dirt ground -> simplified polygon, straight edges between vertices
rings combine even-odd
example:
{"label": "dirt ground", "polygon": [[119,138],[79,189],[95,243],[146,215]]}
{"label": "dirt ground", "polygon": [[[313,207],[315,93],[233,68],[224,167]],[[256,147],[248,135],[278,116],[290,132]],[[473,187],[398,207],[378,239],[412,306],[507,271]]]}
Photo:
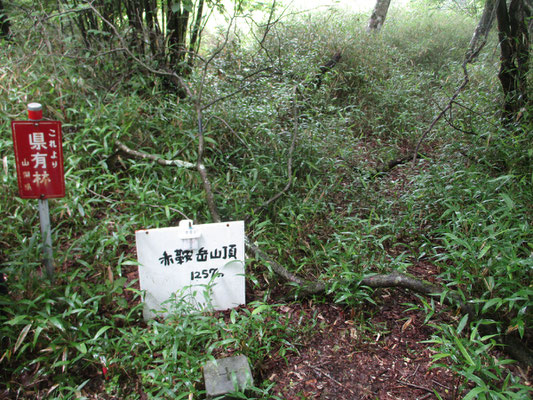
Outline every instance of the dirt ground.
{"label": "dirt ground", "polygon": [[[360,310],[347,310],[335,304],[314,304],[309,301],[302,303],[283,306],[281,311],[300,317],[302,312],[317,319],[317,324],[311,335],[299,349],[299,353],[288,356],[286,360],[275,356],[267,361],[262,370],[263,378],[276,383],[275,393],[285,400],[308,399],[415,400],[434,399],[454,400],[463,398],[465,392],[462,378],[447,368],[436,367],[432,362],[433,352],[427,342],[435,331],[425,322],[426,314],[422,311],[410,309],[409,304],[420,304],[420,300],[411,291],[400,289],[381,289],[375,291],[373,297],[378,305],[362,305]],[[419,263],[410,268],[409,272],[432,282],[437,275],[436,267],[428,263]],[[522,383],[529,386],[533,385],[533,370],[514,365],[509,366],[515,375],[522,377]],[[447,312],[434,314],[431,322],[456,324],[460,317]],[[496,354],[492,356],[508,358],[505,354]],[[439,363],[447,363],[441,359]]]}
{"label": "dirt ground", "polygon": [[[402,304],[417,301],[411,294],[397,292],[393,296],[387,289],[380,292],[382,301],[381,310],[363,324],[356,322],[341,307],[328,304],[314,305],[308,302],[302,305],[286,306],[284,312],[315,315],[319,324],[298,354],[289,356],[287,360],[274,357],[267,362],[264,368],[265,377],[276,383],[276,393],[286,400],[303,399],[434,399],[434,390],[444,399],[455,399],[458,379],[448,370],[440,368],[431,368],[431,351],[423,341],[429,339],[432,333],[430,328],[423,324],[424,315],[415,311],[407,311],[408,307]],[[372,325],[378,333],[365,331],[367,325]]]}
{"label": "dirt ground", "polygon": [[[275,352],[269,355],[262,365],[255,367],[253,372],[257,381],[268,380],[276,384],[273,393],[285,400],[320,399],[341,400],[415,400],[436,399],[451,400],[461,399],[466,392],[459,390],[463,381],[448,368],[435,367],[432,363],[430,344],[423,342],[431,338],[434,330],[425,322],[426,314],[418,310],[410,310],[409,304],[419,304],[420,300],[406,289],[379,289],[372,296],[378,305],[361,305],[360,309],[352,310],[325,301],[318,303],[309,300],[281,305],[278,311],[285,314],[296,324],[303,319],[307,323],[314,317],[314,327],[298,346],[296,352],[287,354],[283,357]],[[430,263],[421,263],[412,267],[409,272],[433,281],[437,273]],[[524,370],[515,365],[511,367],[515,375],[522,376],[522,383],[532,386],[533,382],[533,370]],[[456,323],[459,317],[443,311],[434,315],[432,322]],[[130,271],[129,278],[135,279],[136,271]]]}

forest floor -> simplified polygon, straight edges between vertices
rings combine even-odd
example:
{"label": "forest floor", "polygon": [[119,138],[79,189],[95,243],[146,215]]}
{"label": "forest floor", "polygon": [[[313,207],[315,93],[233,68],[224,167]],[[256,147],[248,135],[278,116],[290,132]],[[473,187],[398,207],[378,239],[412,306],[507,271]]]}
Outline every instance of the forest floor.
{"label": "forest floor", "polygon": [[[445,400],[453,400],[462,398],[458,388],[463,380],[449,369],[434,366],[432,362],[432,351],[429,344],[424,342],[432,337],[433,329],[426,321],[426,315],[422,310],[412,309],[411,305],[420,302],[416,295],[406,290],[398,289],[381,289],[374,292],[375,305],[362,305],[358,311],[330,303],[308,300],[280,305],[279,311],[288,316],[291,323],[315,321],[315,326],[304,336],[296,347],[297,351],[281,355],[276,352],[267,355],[262,365],[252,366],[256,381],[268,380],[275,383],[274,394],[285,400],[315,399],[406,400],[438,399],[435,393]],[[438,274],[437,267],[425,262],[420,262],[407,271],[432,282]],[[448,312],[436,312],[430,323],[458,323],[454,319],[459,318]],[[510,366],[518,376],[522,376],[524,384],[531,385],[533,381],[533,370],[523,371],[518,365]],[[128,274],[128,280],[136,279],[137,271],[132,269]],[[216,354],[217,359],[231,355],[231,352]],[[252,292],[247,295],[249,301],[260,295]],[[219,313],[229,318],[229,311]]]}
{"label": "forest floor", "polygon": [[[453,400],[462,398],[466,388],[460,389],[463,379],[448,368],[434,366],[432,358],[433,352],[427,342],[435,331],[431,325],[442,323],[456,325],[462,315],[444,311],[438,303],[432,319],[427,323],[426,313],[413,305],[421,303],[415,294],[407,290],[390,288],[375,290],[373,296],[376,305],[362,303],[357,309],[335,304],[326,297],[319,302],[307,299],[278,305],[280,313],[287,315],[292,324],[315,322],[314,327],[300,338],[295,351],[282,355],[276,352],[267,355],[262,365],[253,365],[253,372],[256,383],[266,380],[276,383],[272,393],[283,399],[290,400],[309,399],[413,400],[434,399]],[[392,198],[398,198],[410,185],[408,168],[396,168],[388,174],[388,180],[393,183],[386,194]],[[407,272],[420,279],[438,284],[439,268],[426,261],[413,261]],[[276,299],[288,297],[287,287],[281,284],[263,282],[271,292],[271,303],[279,304]],[[524,370],[517,365],[510,365],[509,369],[522,378],[522,383],[529,386],[533,385],[533,369]],[[247,302],[263,299],[264,292],[247,285]],[[130,267],[127,273],[128,281],[138,280],[137,267]],[[232,351],[219,350],[214,356],[220,358],[232,355]],[[229,319],[229,311],[220,311],[221,315]],[[341,206],[348,200],[344,197],[338,201]],[[505,354],[500,353],[493,357],[507,358]],[[446,364],[448,359],[440,359],[439,364]],[[370,166],[373,160],[365,160]]]}
{"label": "forest floor", "polygon": [[[450,369],[435,366],[432,360],[433,351],[425,341],[429,340],[434,332],[431,324],[445,323],[456,325],[461,315],[442,310],[442,306],[436,305],[436,312],[428,323],[425,312],[411,306],[420,302],[416,295],[404,289],[381,289],[374,292],[375,305],[362,305],[357,311],[330,303],[307,301],[280,306],[280,311],[289,315],[291,321],[315,319],[316,325],[300,344],[297,352],[288,354],[283,357],[272,353],[257,371],[261,377],[275,383],[275,394],[285,400],[312,399],[410,400],[435,399],[455,400],[463,397],[466,388],[459,389],[464,379]],[[437,268],[430,263],[420,262],[407,271],[412,274],[432,282],[438,274]],[[507,367],[517,376],[521,376],[523,384],[531,386],[533,382],[533,369],[524,370],[518,365],[514,364]],[[506,358],[504,352],[494,352],[493,357]],[[447,364],[445,359],[439,363]]]}
{"label": "forest floor", "polygon": [[[308,301],[283,305],[280,311],[289,314],[296,324],[304,313],[304,320],[315,319],[316,325],[298,347],[298,353],[292,353],[284,358],[274,354],[260,367],[262,377],[276,383],[275,393],[285,400],[308,399],[435,399],[434,390],[444,399],[455,399],[459,380],[449,369],[432,368],[432,352],[424,340],[430,339],[433,329],[425,322],[425,314],[418,310],[410,310],[410,304],[420,303],[415,295],[405,290],[381,289],[374,292],[375,305],[362,305],[356,310],[329,303]],[[409,272],[430,278],[437,275],[436,268],[430,264],[422,263]],[[449,314],[441,313],[436,319],[452,318]]]}
{"label": "forest floor", "polygon": [[[431,338],[432,329],[424,323],[425,316],[423,312],[411,310],[407,304],[418,302],[414,295],[405,291],[384,289],[374,295],[379,305],[366,307],[363,315],[353,316],[354,312],[331,304],[315,304],[309,302],[284,306],[286,313],[315,315],[319,326],[299,349],[299,353],[288,356],[286,360],[273,356],[264,367],[265,378],[276,383],[276,393],[286,400],[308,399],[435,399],[434,390],[444,399],[455,399],[459,379],[449,370],[441,368],[431,368],[432,363],[430,346],[422,342]],[[363,325],[360,320],[366,317]]]}

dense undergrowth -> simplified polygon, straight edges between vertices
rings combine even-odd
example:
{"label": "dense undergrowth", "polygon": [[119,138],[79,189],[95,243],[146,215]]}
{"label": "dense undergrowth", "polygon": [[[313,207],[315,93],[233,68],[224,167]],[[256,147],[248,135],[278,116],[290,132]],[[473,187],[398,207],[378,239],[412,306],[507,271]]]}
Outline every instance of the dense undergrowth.
{"label": "dense undergrowth", "polygon": [[[457,326],[437,326],[431,342],[445,365],[464,377],[464,393],[471,398],[527,398],[527,390],[489,351],[499,346],[496,337],[480,335],[479,324],[495,325],[500,332],[515,332],[527,342],[532,343],[533,252],[532,217],[532,127],[524,123],[502,128],[499,119],[501,96],[497,79],[497,47],[493,40],[470,70],[471,82],[446,121],[442,121],[423,144],[417,167],[405,164],[385,175],[375,172],[389,161],[411,154],[419,137],[462,80],[461,62],[476,21],[440,12],[414,12],[392,15],[380,35],[366,35],[363,17],[338,13],[284,18],[271,28],[260,47],[235,33],[204,71],[201,65],[189,79],[196,94],[203,82],[203,118],[207,147],[204,159],[211,178],[217,205],[224,220],[246,219],[247,234],[287,268],[310,279],[323,279],[333,300],[351,309],[375,300],[370,290],[358,287],[361,277],[393,270],[405,271],[422,260],[437,264],[443,284],[470,300],[483,316],[478,322],[461,319]],[[118,398],[140,398],[139,389],[150,398],[187,398],[202,395],[201,363],[217,355],[241,351],[258,367],[269,353],[297,351],[298,343],[313,327],[312,320],[295,326],[284,317],[263,278],[275,279],[261,263],[248,263],[249,288],[263,295],[244,308],[225,313],[183,314],[182,309],[166,321],[142,322],[139,289],[129,277],[135,269],[134,230],[175,225],[186,216],[201,224],[211,221],[198,173],[130,158],[117,152],[115,141],[163,158],[197,161],[197,118],[193,102],[180,98],[162,77],[153,75],[119,51],[110,55],[97,49],[79,50],[72,35],[60,38],[55,20],[35,20],[35,29],[26,31],[22,17],[15,21],[13,42],[3,41],[0,68],[1,155],[3,162],[0,200],[2,212],[0,270],[9,276],[9,294],[1,297],[1,388],[15,398],[72,398],[106,392]],[[41,274],[37,204],[18,198],[9,121],[25,118],[25,105],[32,100],[43,103],[45,117],[63,121],[67,197],[50,201],[57,272],[53,285]],[[260,206],[287,185],[289,159],[294,179],[289,191],[267,207]],[[340,51],[340,62],[317,81],[319,67]],[[266,379],[247,398],[274,398]],[[224,39],[223,35],[204,45],[205,60]],[[420,303],[431,320],[435,304],[422,298]],[[294,152],[290,151],[293,135],[297,135]],[[103,365],[110,369],[104,378]]]}

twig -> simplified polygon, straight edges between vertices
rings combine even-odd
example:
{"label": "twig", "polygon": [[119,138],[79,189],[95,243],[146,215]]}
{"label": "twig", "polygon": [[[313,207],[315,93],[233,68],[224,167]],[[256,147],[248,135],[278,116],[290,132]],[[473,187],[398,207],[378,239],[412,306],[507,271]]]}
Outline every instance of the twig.
{"label": "twig", "polygon": [[314,366],[309,363],[306,363],[310,368],[314,370],[321,375],[325,376],[333,382],[342,387],[348,391],[353,395],[355,396],[355,393],[345,385],[340,382],[332,377],[332,376],[325,371],[319,368]]}
{"label": "twig", "polygon": [[264,32],[263,36],[261,40],[256,36],[254,28],[250,32],[256,41],[258,46],[258,50],[250,57],[253,59],[262,51],[264,51],[266,56],[270,62],[273,62],[273,59],[268,48],[264,46],[267,35],[270,33],[272,27],[280,22],[285,15],[290,5],[286,5],[277,18],[273,21],[272,21],[275,11],[276,5],[276,1],[273,1],[270,10],[269,17],[267,23],[263,25],[257,24],[253,18],[251,19],[251,23],[255,25],[257,28],[262,29],[264,28]]}
{"label": "twig", "polygon": [[260,206],[254,210],[254,214],[260,209],[265,208],[279,198],[290,189],[293,179],[292,166],[293,158],[293,154],[294,150],[299,127],[298,120],[299,116],[297,106],[297,85],[294,89],[293,112],[293,133],[291,143],[289,150],[289,154],[287,164],[287,168],[288,180],[284,188],[279,192],[266,201]]}
{"label": "twig", "polygon": [[150,154],[132,149],[127,146],[119,140],[116,140],[116,144],[119,150],[133,157],[143,159],[148,159],[156,162],[161,165],[166,166],[175,166],[183,168],[194,168],[195,165],[189,162],[180,160],[167,160],[159,156]]}
{"label": "twig", "polygon": [[[112,204],[116,204],[116,201],[114,201],[105,196],[98,193],[92,190],[87,187],[85,187],[86,190],[92,194],[103,199],[104,199],[105,202]],[[75,180],[71,178],[70,178],[68,179]]]}
{"label": "twig", "polygon": [[469,82],[469,77],[467,67],[468,63],[473,63],[486,44],[491,25],[495,15],[495,4],[498,2],[494,0],[487,0],[482,17],[467,50],[462,64],[463,74],[464,74],[462,83],[457,89],[452,96],[445,107],[441,111],[433,120],[429,127],[424,131],[417,144],[413,156],[413,168],[416,164],[417,157],[421,144],[436,124],[445,114],[451,107],[459,95],[466,87]]}
{"label": "twig", "polygon": [[207,60],[204,64],[204,68],[202,73],[200,86],[198,91],[198,95],[195,104],[197,110],[199,121],[201,121],[202,115],[202,111],[209,107],[202,107],[201,105],[203,94],[203,90],[205,83],[205,81],[207,74],[208,67],[211,62],[226,46],[229,40],[229,36],[231,28],[235,18],[235,15],[233,15],[230,20],[222,46],[219,46]]}
{"label": "twig", "polygon": [[498,125],[497,125],[484,116],[482,113],[478,112],[467,106],[461,103],[457,100],[453,100],[455,101],[453,103],[463,108],[480,117],[487,123],[488,123],[494,127],[498,127]]}
{"label": "twig", "polygon": [[447,390],[449,390],[451,389],[447,386],[440,383],[434,379],[433,378],[432,382],[437,385]]}
{"label": "twig", "polygon": [[93,6],[91,2],[87,1],[86,3],[93,12],[107,25],[111,28],[123,47],[125,52],[134,60],[140,65],[152,73],[158,75],[168,76],[176,80],[185,91],[188,97],[193,97],[192,92],[188,84],[177,74],[175,72],[155,69],[150,66],[144,62],[131,51],[127,45],[124,39],[120,34],[114,24],[109,21]]}
{"label": "twig", "polygon": [[[202,105],[202,110],[204,110],[219,102],[227,99],[232,97],[241,92],[247,88],[258,80],[262,78],[264,76],[259,76],[254,79],[250,81],[246,84],[240,87],[234,91],[226,95],[220,97],[210,102],[203,106]],[[262,69],[251,74],[249,75],[251,76],[256,75],[262,72],[272,69],[272,67],[267,67]]]}
{"label": "twig", "polygon": [[476,132],[471,130],[469,131],[463,129],[456,125],[451,121],[453,120],[451,117],[449,118],[444,115],[444,119],[449,126],[450,126],[457,131],[467,135],[475,135],[476,133]]}
{"label": "twig", "polygon": [[424,386],[421,386],[404,381],[400,379],[398,379],[397,382],[404,385],[419,389],[427,391],[431,393],[435,393],[432,391],[434,390]]}
{"label": "twig", "polygon": [[445,114],[451,107],[454,101],[459,95],[466,87],[469,82],[469,78],[468,73],[466,68],[466,64],[463,64],[464,78],[462,83],[453,95],[446,106],[442,110],[433,120],[429,127],[424,131],[417,144],[412,158],[413,168],[416,164],[417,156],[421,145],[427,136],[432,130],[436,124]]}
{"label": "twig", "polygon": [[[116,48],[115,48],[105,51],[89,56],[89,58],[95,58],[108,55],[109,54],[119,52],[126,52],[128,51],[124,48],[120,47]],[[70,57],[73,58],[75,57]]]}
{"label": "twig", "polygon": [[411,377],[415,376],[418,371],[420,367],[420,364],[417,364],[417,366],[414,372],[410,375]]}
{"label": "twig", "polygon": [[77,8],[64,11],[49,15],[46,16],[42,19],[44,20],[48,20],[56,17],[60,17],[68,14],[75,13],[80,13],[85,12],[90,10],[90,7],[85,7],[87,8]]}
{"label": "twig", "polygon": [[276,0],[274,0],[271,5],[268,20],[265,26],[265,30],[264,31],[263,36],[259,44],[260,48],[264,48],[264,43],[272,25],[271,24],[273,16],[275,11],[276,5]]}
{"label": "twig", "polygon": [[335,383],[339,385],[344,387],[344,385],[340,382],[329,375],[329,374],[322,370],[318,368],[311,365],[308,366],[320,374],[325,376]]}
{"label": "twig", "polygon": [[[453,128],[454,129],[464,134],[470,135],[474,135],[477,133],[474,131],[469,131],[465,130],[454,124],[453,120],[454,120],[452,112],[453,110],[453,104],[458,104],[458,102],[453,100],[452,104],[449,109],[449,117],[447,117],[445,113],[443,117],[447,124]],[[440,108],[437,102],[437,106],[440,110]]]}
{"label": "twig", "polygon": [[218,120],[224,124],[231,132],[246,148],[250,153],[250,155],[253,159],[253,153],[249,145],[229,124],[229,123],[222,118],[216,115],[213,115],[207,120],[206,125],[207,126],[212,118],[214,118]]}

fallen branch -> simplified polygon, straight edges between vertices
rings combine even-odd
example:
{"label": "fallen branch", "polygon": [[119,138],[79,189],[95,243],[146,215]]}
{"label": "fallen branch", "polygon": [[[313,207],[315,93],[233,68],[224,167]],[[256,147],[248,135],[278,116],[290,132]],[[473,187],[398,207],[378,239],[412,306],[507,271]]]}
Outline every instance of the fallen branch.
{"label": "fallen branch", "polygon": [[256,259],[265,261],[273,271],[287,281],[296,284],[302,292],[309,295],[322,293],[326,290],[326,286],[324,282],[320,281],[312,282],[306,280],[289,271],[266,254],[246,236],[245,239],[246,248],[251,255]]}
{"label": "fallen branch", "polygon": [[355,393],[349,388],[345,385],[334,378],[332,376],[322,369],[318,367],[312,365],[308,362],[304,362],[307,366],[316,372],[317,374],[325,376],[327,378],[338,385],[339,386],[345,389],[350,392],[353,396],[356,396],[356,393]]}
{"label": "fallen branch", "polygon": [[426,281],[421,280],[410,275],[394,271],[389,274],[382,275],[382,274],[366,277],[362,279],[360,285],[373,288],[394,287],[404,288],[429,297],[435,298],[448,305],[459,307],[462,313],[467,314],[474,320],[476,316],[476,312],[471,306],[456,293],[452,291],[448,291],[439,286]]}
{"label": "fallen branch", "polygon": [[403,385],[418,389],[424,390],[430,393],[434,393],[433,389],[432,389],[428,387],[418,385],[399,379],[397,379],[397,382]]}
{"label": "fallen branch", "polygon": [[[381,274],[365,277],[360,281],[359,286],[366,286],[372,288],[386,288],[395,287],[407,289],[434,299],[445,304],[458,307],[461,313],[469,315],[470,322],[480,318],[475,309],[458,293],[426,281],[421,280],[410,275],[394,271],[389,274]],[[326,283],[320,280],[312,282],[292,273],[263,252],[246,238],[246,249],[257,259],[265,261],[272,270],[285,280],[298,286],[299,294],[306,295],[325,293],[327,288]],[[486,335],[494,335],[499,337],[507,353],[516,360],[526,365],[533,366],[533,352],[514,335],[501,334],[493,326],[482,326],[479,331]]]}
{"label": "fallen branch", "polygon": [[186,168],[196,168],[202,180],[207,199],[206,200],[211,214],[215,222],[220,222],[221,220],[216,207],[211,187],[205,167],[203,164],[202,160],[204,145],[203,136],[203,132],[201,129],[199,136],[199,153],[198,160],[196,165],[185,161],[177,160],[166,160],[156,155],[152,155],[147,153],[131,149],[121,142],[117,140],[115,143],[118,149],[130,157],[140,159],[146,159],[154,161],[163,166],[176,166]]}
{"label": "fallen branch", "polygon": [[116,140],[115,144],[119,150],[128,155],[134,158],[142,159],[146,159],[157,162],[159,164],[165,166],[175,166],[183,168],[194,168],[195,166],[194,164],[186,161],[178,160],[168,160],[156,155],[153,155],[135,150],[130,148],[120,141]]}

